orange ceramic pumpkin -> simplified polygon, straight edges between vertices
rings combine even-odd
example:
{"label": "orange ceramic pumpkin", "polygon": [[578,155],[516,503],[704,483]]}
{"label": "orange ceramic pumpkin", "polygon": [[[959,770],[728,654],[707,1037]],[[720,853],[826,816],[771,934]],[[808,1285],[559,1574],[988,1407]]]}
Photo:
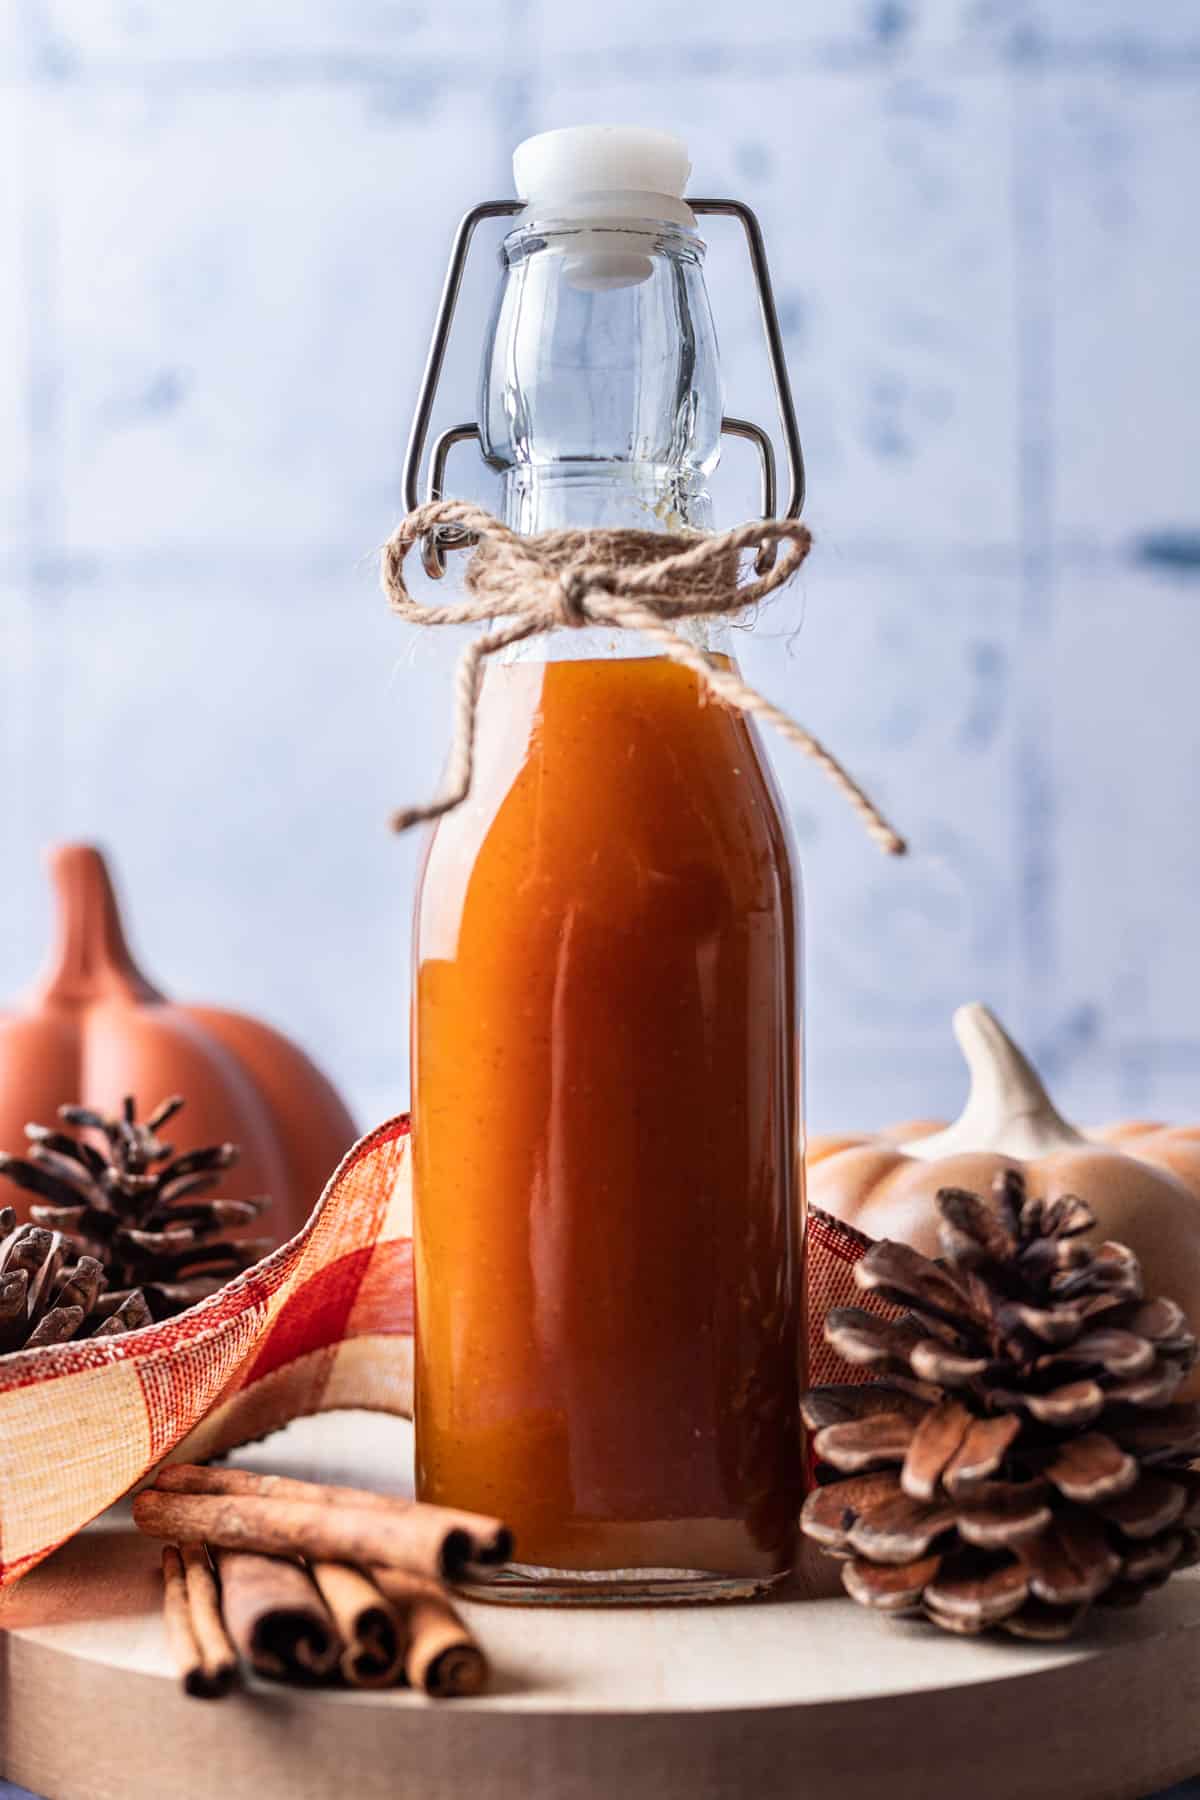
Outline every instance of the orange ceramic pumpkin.
{"label": "orange ceramic pumpkin", "polygon": [[170,1132],[178,1150],[229,1139],[240,1145],[241,1157],[221,1187],[230,1197],[269,1194],[273,1205],[251,1234],[267,1230],[281,1242],[305,1221],[333,1169],[356,1136],[354,1121],[330,1083],[302,1051],[270,1027],[235,1012],[171,1003],[139,972],[128,949],[107,867],[98,849],[69,844],[51,851],[50,866],[58,903],[57,936],[48,971],[21,1006],[0,1016],[0,1150],[22,1151],[26,1121],[53,1123],[59,1103],[77,1100],[107,1112],[116,1111],[126,1093],[134,1095],[144,1113],[169,1093],[182,1093],[188,1103]]}
{"label": "orange ceramic pumpkin", "polygon": [[[1069,1192],[1083,1197],[1096,1214],[1098,1236],[1130,1245],[1141,1261],[1147,1293],[1174,1297],[1194,1324],[1200,1324],[1200,1130],[1132,1120],[1086,1135],[1059,1115],[1032,1066],[985,1007],[976,1004],[960,1008],[953,1023],[971,1074],[971,1088],[964,1112],[952,1126],[926,1120],[890,1128],[873,1137],[815,1137],[807,1152],[809,1200],[874,1237],[906,1241],[930,1256],[939,1254],[935,1192],[947,1184],[986,1192],[997,1169],[1022,1167],[1032,1191],[1050,1198]],[[1184,1392],[1200,1398],[1200,1371]]]}

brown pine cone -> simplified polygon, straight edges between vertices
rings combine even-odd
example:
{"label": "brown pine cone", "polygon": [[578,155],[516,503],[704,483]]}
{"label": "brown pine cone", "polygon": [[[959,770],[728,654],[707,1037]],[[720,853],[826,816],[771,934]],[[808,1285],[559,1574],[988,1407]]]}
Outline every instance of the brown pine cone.
{"label": "brown pine cone", "polygon": [[854,1599],[889,1614],[922,1614],[946,1630],[971,1634],[994,1628],[1037,1640],[1067,1637],[1093,1603],[1129,1604],[1200,1555],[1200,1473],[1187,1465],[1200,1451],[1200,1406],[1173,1399],[1197,1357],[1197,1342],[1178,1305],[1166,1298],[1144,1300],[1138,1259],[1123,1245],[1082,1241],[1095,1220],[1083,1201],[1027,1199],[1020,1174],[1007,1172],[997,1179],[992,1204],[956,1188],[938,1193],[944,1263],[887,1240],[871,1247],[854,1270],[859,1287],[907,1311],[895,1321],[855,1308],[836,1309],[827,1317],[826,1338],[848,1362],[879,1370],[879,1383],[813,1389],[802,1402],[823,1481],[804,1503],[803,1531],[843,1564],[843,1583]]}
{"label": "brown pine cone", "polygon": [[18,1225],[12,1208],[0,1208],[0,1354],[88,1337],[120,1334],[151,1323],[151,1314],[143,1295],[136,1290],[109,1301],[102,1264],[87,1254],[75,1260],[73,1248],[63,1234],[37,1225]]}
{"label": "brown pine cone", "polygon": [[65,1124],[103,1137],[104,1151],[85,1138],[38,1125],[25,1127],[32,1146],[26,1160],[0,1154],[0,1174],[40,1198],[29,1210],[35,1223],[66,1235],[76,1251],[100,1262],[110,1289],[120,1295],[140,1288],[156,1320],[171,1316],[223,1286],[234,1275],[253,1264],[270,1246],[269,1240],[231,1241],[221,1236],[228,1227],[245,1225],[262,1213],[266,1200],[204,1199],[238,1157],[233,1144],[214,1145],[175,1156],[172,1146],[158,1138],[157,1131],[185,1105],[178,1095],[160,1104],[144,1123],[137,1122],[134,1098],[126,1098],[120,1118],[108,1118],[83,1106],[62,1105],[58,1115]]}

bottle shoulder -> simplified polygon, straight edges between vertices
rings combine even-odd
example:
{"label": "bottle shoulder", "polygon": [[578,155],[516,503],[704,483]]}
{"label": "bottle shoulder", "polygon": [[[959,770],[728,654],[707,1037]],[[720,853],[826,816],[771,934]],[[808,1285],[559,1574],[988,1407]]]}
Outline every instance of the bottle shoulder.
{"label": "bottle shoulder", "polygon": [[661,657],[519,665],[490,673],[482,699],[474,785],[468,801],[440,823],[429,847],[418,908],[418,935],[427,944],[456,934],[468,911],[503,932],[517,918],[548,913],[606,918],[610,927],[659,918],[663,930],[713,931],[795,910],[797,882],[788,829],[757,733],[748,720],[708,696],[694,675]]}

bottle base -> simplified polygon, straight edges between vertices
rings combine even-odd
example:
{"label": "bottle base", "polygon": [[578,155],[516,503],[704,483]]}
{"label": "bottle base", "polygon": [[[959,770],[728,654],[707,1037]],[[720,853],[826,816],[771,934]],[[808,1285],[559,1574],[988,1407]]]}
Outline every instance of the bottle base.
{"label": "bottle base", "polygon": [[785,1584],[792,1574],[789,1568],[767,1576],[734,1576],[682,1569],[638,1569],[598,1571],[571,1571],[510,1562],[494,1570],[477,1568],[455,1582],[455,1591],[465,1599],[487,1603],[532,1606],[617,1606],[743,1602],[761,1598]]}

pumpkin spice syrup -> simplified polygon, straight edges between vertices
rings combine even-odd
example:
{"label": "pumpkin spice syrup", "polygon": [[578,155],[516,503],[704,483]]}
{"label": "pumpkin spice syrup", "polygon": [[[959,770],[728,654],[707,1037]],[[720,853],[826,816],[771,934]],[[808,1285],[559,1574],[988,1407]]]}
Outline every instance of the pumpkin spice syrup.
{"label": "pumpkin spice syrup", "polygon": [[795,1122],[797,1109],[796,896],[781,819],[751,724],[704,696],[694,675],[661,657],[517,664],[489,671],[480,703],[475,784],[467,801],[440,823],[429,848],[418,900],[414,1064],[416,1216],[418,1492],[422,1498],[503,1516],[515,1530],[521,1564],[561,1571],[712,1571],[743,1587],[766,1583],[790,1567],[798,1497]]}

